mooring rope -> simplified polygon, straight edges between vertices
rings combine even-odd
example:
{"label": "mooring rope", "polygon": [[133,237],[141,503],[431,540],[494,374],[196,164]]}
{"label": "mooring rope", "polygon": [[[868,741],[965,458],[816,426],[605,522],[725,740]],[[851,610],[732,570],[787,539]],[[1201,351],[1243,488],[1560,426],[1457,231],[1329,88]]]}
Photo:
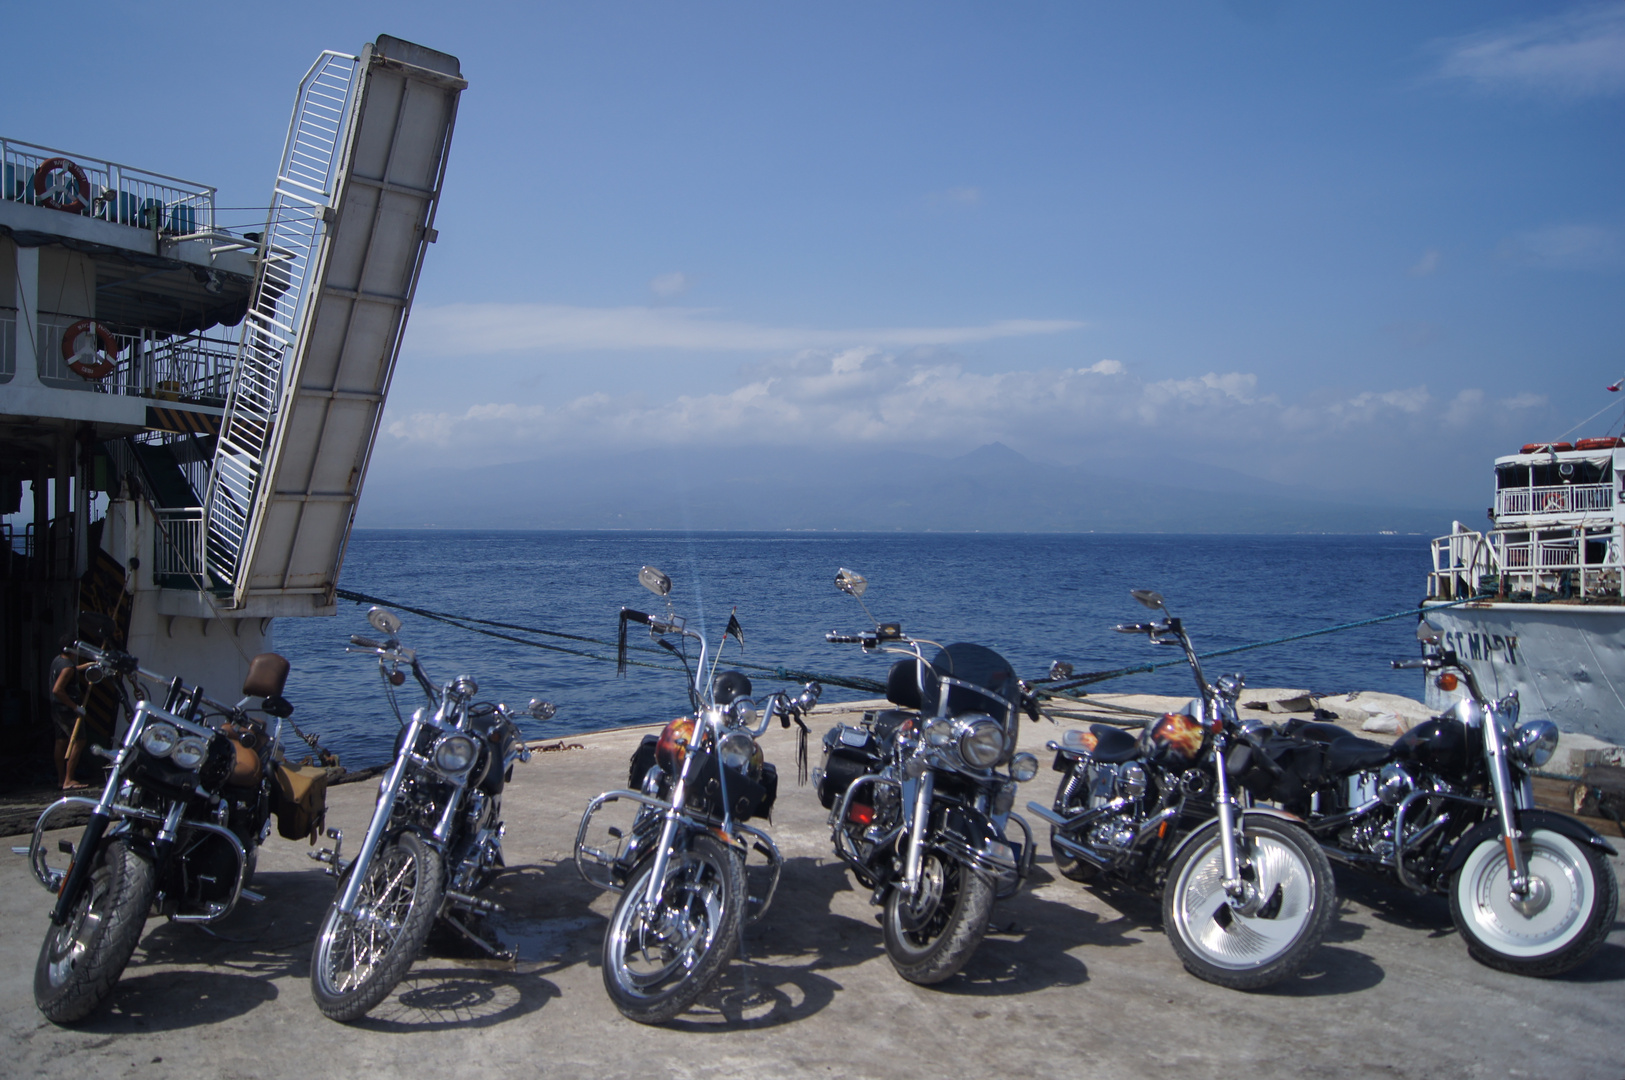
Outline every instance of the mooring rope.
{"label": "mooring rope", "polygon": [[[334,594],[341,599],[396,609],[497,639],[597,661],[615,662],[615,656],[516,637],[505,630],[563,639],[613,650],[616,643],[565,632],[435,611],[340,588]],[[1431,611],[1442,610],[1489,598],[1494,594],[1482,594],[1465,599],[1418,608],[1199,654],[1197,658],[1205,660],[1288,643],[1408,617],[1424,616]],[[1035,687],[1034,692],[1037,697],[1082,700],[1089,695],[1077,688],[1134,674],[1152,673],[1163,668],[1185,665],[1184,658],[1156,663],[1137,665],[1072,676],[1064,687]],[[885,693],[885,684],[877,680],[769,666],[738,661],[736,667],[773,676],[787,682],[817,681],[824,684],[873,693]],[[681,667],[628,658],[627,664],[656,670],[683,672]],[[653,646],[632,646],[649,653],[657,651]]]}

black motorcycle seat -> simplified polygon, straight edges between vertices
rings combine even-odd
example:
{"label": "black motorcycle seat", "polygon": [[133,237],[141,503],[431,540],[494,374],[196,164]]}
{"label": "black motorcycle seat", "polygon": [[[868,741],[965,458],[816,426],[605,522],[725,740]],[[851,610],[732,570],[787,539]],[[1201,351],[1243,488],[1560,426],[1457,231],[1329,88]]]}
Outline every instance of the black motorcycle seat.
{"label": "black motorcycle seat", "polygon": [[1326,765],[1328,773],[1338,775],[1375,768],[1388,762],[1394,754],[1391,747],[1375,741],[1349,735],[1331,742],[1327,747]]}
{"label": "black motorcycle seat", "polygon": [[1097,739],[1096,746],[1090,755],[1094,760],[1108,764],[1122,763],[1131,760],[1139,755],[1139,739],[1122,729],[1106,725],[1091,725],[1090,732]]}
{"label": "black motorcycle seat", "polygon": [[874,736],[883,744],[888,746],[895,740],[898,729],[906,721],[912,720],[918,715],[914,712],[897,709],[890,709],[877,712],[871,726]]}
{"label": "black motorcycle seat", "polygon": [[1345,737],[1351,737],[1349,732],[1338,724],[1319,721],[1311,721],[1292,718],[1280,727],[1281,735],[1302,737],[1317,742],[1329,744]]}

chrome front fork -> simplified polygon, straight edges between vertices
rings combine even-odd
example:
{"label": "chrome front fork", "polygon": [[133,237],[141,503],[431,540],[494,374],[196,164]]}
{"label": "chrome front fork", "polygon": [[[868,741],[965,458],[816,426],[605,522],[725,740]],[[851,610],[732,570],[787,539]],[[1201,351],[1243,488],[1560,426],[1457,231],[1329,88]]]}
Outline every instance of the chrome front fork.
{"label": "chrome front fork", "polygon": [[1523,837],[1517,826],[1515,789],[1507,759],[1506,745],[1495,714],[1486,708],[1483,720],[1485,750],[1494,789],[1494,801],[1501,820],[1502,840],[1507,857],[1509,894],[1512,905],[1526,917],[1531,917],[1546,907],[1550,899],[1549,888],[1543,880],[1531,876],[1520,841]]}
{"label": "chrome front fork", "polygon": [[929,819],[931,802],[934,792],[934,773],[927,768],[917,780],[913,781],[915,788],[912,804],[912,818],[909,823],[909,843],[905,861],[904,891],[911,900],[918,894],[923,858],[924,835]]}
{"label": "chrome front fork", "polygon": [[346,880],[336,901],[337,908],[344,916],[353,914],[363,882],[392,814],[393,806],[422,725],[415,719],[409,722],[402,749],[382,782],[373,815]]}
{"label": "chrome front fork", "polygon": [[1216,749],[1214,755],[1216,775],[1216,799],[1219,823],[1223,870],[1223,888],[1237,910],[1243,914],[1251,914],[1262,899],[1258,890],[1242,878],[1240,860],[1237,852],[1235,807],[1229,789],[1226,758],[1223,751]]}

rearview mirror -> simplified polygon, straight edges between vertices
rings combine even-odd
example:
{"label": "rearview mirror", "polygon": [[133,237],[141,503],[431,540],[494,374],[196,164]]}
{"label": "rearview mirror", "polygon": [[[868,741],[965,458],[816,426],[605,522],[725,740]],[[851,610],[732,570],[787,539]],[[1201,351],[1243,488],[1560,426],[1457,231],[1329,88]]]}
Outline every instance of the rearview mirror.
{"label": "rearview mirror", "polygon": [[866,578],[859,574],[844,568],[840,568],[835,578],[835,586],[841,591],[860,599],[865,593],[867,586]]}
{"label": "rearview mirror", "polygon": [[535,719],[544,721],[552,718],[556,713],[556,708],[552,703],[538,699],[532,698],[527,708],[527,712]]}
{"label": "rearview mirror", "polygon": [[380,607],[374,606],[369,611],[367,615],[368,622],[373,628],[387,635],[392,636],[403,626],[400,618],[392,613]]}
{"label": "rearview mirror", "polygon": [[1416,632],[1417,639],[1424,644],[1437,644],[1442,641],[1443,631],[1423,618],[1418,624]]}
{"label": "rearview mirror", "polygon": [[640,569],[638,577],[640,584],[656,595],[662,597],[668,596],[672,587],[671,578],[656,567],[644,566]]}
{"label": "rearview mirror", "polygon": [[1154,610],[1164,610],[1165,606],[1162,594],[1153,590],[1135,589],[1130,591],[1133,598],[1149,609]]}

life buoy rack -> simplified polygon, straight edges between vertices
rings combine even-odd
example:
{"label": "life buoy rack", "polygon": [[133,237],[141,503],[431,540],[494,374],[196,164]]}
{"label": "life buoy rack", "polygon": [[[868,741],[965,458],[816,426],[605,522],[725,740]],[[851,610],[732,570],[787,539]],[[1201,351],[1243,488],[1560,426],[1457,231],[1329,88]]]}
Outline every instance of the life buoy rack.
{"label": "life buoy rack", "polygon": [[[90,191],[89,179],[83,169],[70,159],[63,157],[53,157],[43,161],[35,172],[33,182],[35,201],[40,205],[72,213],[83,213],[87,206],[86,197]],[[76,189],[71,196],[59,200],[53,195],[47,193],[52,189],[48,179],[52,174],[59,171],[68,173],[76,183]]]}
{"label": "life buoy rack", "polygon": [[[105,326],[92,319],[82,319],[68,328],[63,334],[61,349],[64,360],[69,361],[68,367],[83,378],[93,381],[105,379],[115,371],[116,367],[111,358],[117,355],[119,348],[116,338]],[[83,358],[76,347],[78,341],[86,332],[94,335],[97,347],[88,358]]]}

